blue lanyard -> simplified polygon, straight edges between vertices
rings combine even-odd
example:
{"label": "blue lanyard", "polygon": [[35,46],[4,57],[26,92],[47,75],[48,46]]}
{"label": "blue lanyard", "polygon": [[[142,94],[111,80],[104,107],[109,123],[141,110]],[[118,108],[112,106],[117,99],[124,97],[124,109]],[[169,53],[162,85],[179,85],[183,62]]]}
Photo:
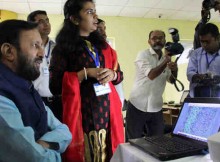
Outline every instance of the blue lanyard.
{"label": "blue lanyard", "polygon": [[51,42],[49,40],[49,47],[48,48],[47,55],[45,55],[46,61],[47,61],[47,65],[49,65],[50,62],[49,61],[50,50],[51,46]]}
{"label": "blue lanyard", "polygon": [[210,65],[218,55],[218,52],[215,54],[213,58],[209,61],[208,58],[207,52],[205,53],[206,57],[207,66],[208,70]]}
{"label": "blue lanyard", "polygon": [[87,46],[85,46],[87,51],[88,51],[89,55],[91,56],[94,61],[97,68],[101,67],[100,66],[100,64],[98,52],[96,48],[94,46],[94,50],[96,54],[96,57],[94,56],[92,52],[91,52]]}

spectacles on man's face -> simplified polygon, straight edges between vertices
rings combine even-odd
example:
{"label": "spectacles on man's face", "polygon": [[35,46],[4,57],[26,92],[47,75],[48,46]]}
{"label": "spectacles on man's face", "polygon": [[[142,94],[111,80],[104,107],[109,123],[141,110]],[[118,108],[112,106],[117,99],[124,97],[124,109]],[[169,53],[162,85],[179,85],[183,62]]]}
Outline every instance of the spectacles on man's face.
{"label": "spectacles on man's face", "polygon": [[164,36],[154,36],[150,38],[151,40],[155,41],[159,40],[160,41],[164,40]]}
{"label": "spectacles on man's face", "polygon": [[49,19],[41,19],[37,21],[38,25],[44,24],[42,25],[49,24]]}

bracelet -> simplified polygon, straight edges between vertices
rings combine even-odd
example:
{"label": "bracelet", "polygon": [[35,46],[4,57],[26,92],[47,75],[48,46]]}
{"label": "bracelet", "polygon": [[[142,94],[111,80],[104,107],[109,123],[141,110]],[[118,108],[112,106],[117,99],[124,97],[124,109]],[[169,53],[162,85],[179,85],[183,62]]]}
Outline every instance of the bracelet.
{"label": "bracelet", "polygon": [[115,70],[114,72],[114,76],[112,81],[115,81],[117,78],[117,74]]}
{"label": "bracelet", "polygon": [[85,80],[87,80],[87,72],[85,66],[84,68],[84,72]]}

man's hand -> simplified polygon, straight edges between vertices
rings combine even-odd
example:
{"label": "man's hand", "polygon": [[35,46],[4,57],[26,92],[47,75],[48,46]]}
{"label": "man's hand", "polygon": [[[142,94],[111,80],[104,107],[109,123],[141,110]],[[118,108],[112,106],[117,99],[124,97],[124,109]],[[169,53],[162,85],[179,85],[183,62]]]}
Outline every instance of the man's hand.
{"label": "man's hand", "polygon": [[203,79],[207,77],[207,74],[195,74],[192,78],[192,83],[198,83],[202,81]]}
{"label": "man's hand", "polygon": [[175,62],[169,62],[168,64],[167,62],[167,67],[172,71],[177,71],[178,70],[177,65]]}
{"label": "man's hand", "polygon": [[48,148],[49,150],[50,146],[49,143],[46,142],[42,140],[38,140],[37,143],[43,146],[44,148]]}
{"label": "man's hand", "polygon": [[201,11],[201,15],[203,23],[207,23],[209,21],[210,17],[210,10],[202,9]]}
{"label": "man's hand", "polygon": [[165,59],[167,62],[168,64],[171,60],[171,53],[168,51],[166,50],[164,51],[165,55],[164,54]]}
{"label": "man's hand", "polygon": [[170,80],[171,83],[174,83],[177,77],[178,67],[177,68],[177,63],[173,62],[169,62],[168,64],[167,62],[167,66],[171,71],[172,75],[171,75],[169,80]]}

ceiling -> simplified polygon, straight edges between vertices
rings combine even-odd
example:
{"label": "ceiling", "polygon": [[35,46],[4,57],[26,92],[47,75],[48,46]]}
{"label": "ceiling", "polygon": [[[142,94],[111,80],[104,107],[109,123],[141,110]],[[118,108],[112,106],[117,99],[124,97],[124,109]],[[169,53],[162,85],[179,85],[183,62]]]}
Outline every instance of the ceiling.
{"label": "ceiling", "polygon": [[[131,17],[150,18],[171,19],[188,20],[193,21],[197,21],[201,18],[200,14],[202,2],[204,0],[95,0],[96,5],[96,9],[99,16],[116,16]],[[35,10],[46,10],[48,14],[63,14],[63,6],[66,0],[0,0],[0,9],[13,11],[20,14],[27,14]],[[211,21],[220,21],[219,13],[211,9]]]}

